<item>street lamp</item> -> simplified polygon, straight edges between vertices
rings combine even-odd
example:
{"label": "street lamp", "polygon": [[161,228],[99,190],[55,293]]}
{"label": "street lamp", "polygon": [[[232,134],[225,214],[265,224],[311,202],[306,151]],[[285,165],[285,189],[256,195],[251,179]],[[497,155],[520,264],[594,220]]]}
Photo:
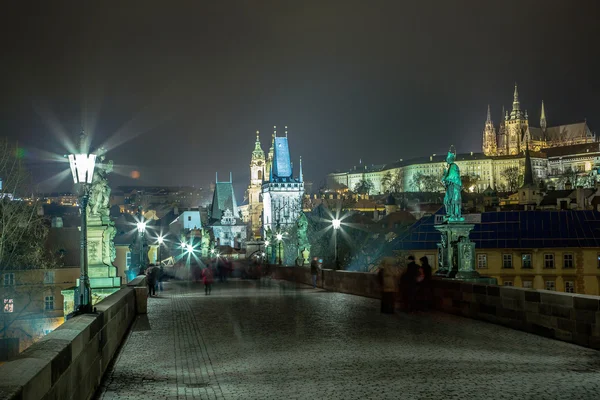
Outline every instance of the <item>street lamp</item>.
{"label": "street lamp", "polygon": [[282,265],[281,252],[281,248],[283,236],[281,233],[278,233],[276,236],[277,241],[278,239],[279,245],[279,253],[278,251],[279,260],[278,264],[281,266]]}
{"label": "street lamp", "polygon": [[159,245],[158,250],[159,262],[159,266],[161,265],[162,261],[161,252],[161,248],[164,242],[164,237],[161,235],[159,235],[157,239]]}
{"label": "street lamp", "polygon": [[89,190],[87,185],[92,182],[95,164],[96,155],[92,154],[70,154],[68,157],[73,178],[75,184],[81,184],[82,192],[80,200],[81,216],[80,249],[80,256],[79,311],[84,312],[90,312],[92,307],[91,296],[91,291],[88,273],[87,231],[87,212],[86,210],[89,198]]}
{"label": "street lamp", "polygon": [[339,265],[338,254],[337,237],[337,233],[341,226],[341,220],[336,218],[332,220],[332,226],[334,230],[334,238],[335,258],[335,268],[338,269]]}
{"label": "street lamp", "polygon": [[143,245],[144,238],[146,226],[146,222],[142,221],[138,221],[136,224],[137,229],[140,239],[139,246],[140,244],[139,263],[139,272],[142,272],[145,266],[145,261]]}

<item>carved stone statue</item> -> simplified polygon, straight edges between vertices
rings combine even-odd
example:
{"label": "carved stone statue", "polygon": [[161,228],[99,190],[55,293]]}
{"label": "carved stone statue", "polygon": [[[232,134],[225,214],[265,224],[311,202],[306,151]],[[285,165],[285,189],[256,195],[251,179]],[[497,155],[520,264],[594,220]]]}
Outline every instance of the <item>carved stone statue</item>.
{"label": "carved stone statue", "polygon": [[88,205],[90,214],[91,216],[99,215],[106,218],[109,217],[110,210],[109,206],[111,189],[108,183],[107,175],[113,170],[113,164],[112,160],[104,164],[105,156],[106,155],[102,154],[99,157],[99,162],[96,166],[90,190],[90,196]]}
{"label": "carved stone statue", "polygon": [[201,253],[203,257],[207,257],[209,253],[210,249],[210,236],[208,230],[202,227],[201,232]]}
{"label": "carved stone statue", "polygon": [[297,241],[299,254],[299,258],[298,262],[301,266],[309,263],[310,251],[311,246],[308,239],[307,235],[308,227],[308,221],[306,215],[301,211],[297,221]]}
{"label": "carved stone statue", "polygon": [[452,152],[452,146],[449,151],[446,159],[448,166],[442,179],[442,183],[446,190],[444,201],[446,212],[446,218],[450,221],[463,221],[464,219],[461,215],[462,197],[461,199],[462,183],[459,167],[455,163],[456,153]]}

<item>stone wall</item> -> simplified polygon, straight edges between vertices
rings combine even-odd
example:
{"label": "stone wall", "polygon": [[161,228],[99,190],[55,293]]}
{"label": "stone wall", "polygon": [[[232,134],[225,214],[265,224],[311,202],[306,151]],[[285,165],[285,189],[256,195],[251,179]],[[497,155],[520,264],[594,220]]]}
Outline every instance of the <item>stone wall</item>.
{"label": "stone wall", "polygon": [[[478,319],[543,336],[574,343],[583,346],[600,349],[600,297],[576,294],[490,285],[467,283],[451,280],[434,279],[432,283],[433,305],[434,309],[470,318]],[[370,273],[327,270],[323,270],[319,273],[318,286],[328,290],[375,298],[380,298],[380,288],[376,274]],[[301,267],[276,267],[276,278],[307,284],[311,284],[310,269]]]}
{"label": "stone wall", "polygon": [[96,313],[77,316],[69,320],[16,357],[0,366],[0,399],[88,399],[92,397],[101,380],[103,374],[123,340],[136,316],[136,299],[134,286],[144,284],[144,277],[140,277],[96,305]]}
{"label": "stone wall", "polygon": [[435,280],[434,285],[434,307],[442,311],[467,317],[483,320],[539,335],[574,343],[583,346],[600,349],[600,297],[566,293],[510,287],[464,283],[457,281]]}

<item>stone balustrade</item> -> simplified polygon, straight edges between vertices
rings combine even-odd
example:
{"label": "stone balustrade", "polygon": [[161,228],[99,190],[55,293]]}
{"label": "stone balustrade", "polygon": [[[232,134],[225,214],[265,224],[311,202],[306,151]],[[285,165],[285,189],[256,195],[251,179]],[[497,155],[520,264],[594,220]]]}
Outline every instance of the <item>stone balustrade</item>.
{"label": "stone balustrade", "polygon": [[96,305],[96,313],[80,315],[69,320],[11,360],[0,366],[0,399],[34,400],[41,399],[88,399],[92,397],[102,378],[103,374],[123,340],[136,316],[136,292],[135,287],[144,285],[146,277],[140,276]]}
{"label": "stone balustrade", "polygon": [[[437,310],[470,318],[478,319],[543,336],[561,340],[600,350],[600,297],[568,293],[469,283],[453,280],[433,279],[432,284],[432,306]],[[379,299],[381,293],[376,274],[370,273],[327,270],[321,270],[318,276],[318,286],[323,289]],[[309,267],[276,267],[276,278],[312,285]]]}

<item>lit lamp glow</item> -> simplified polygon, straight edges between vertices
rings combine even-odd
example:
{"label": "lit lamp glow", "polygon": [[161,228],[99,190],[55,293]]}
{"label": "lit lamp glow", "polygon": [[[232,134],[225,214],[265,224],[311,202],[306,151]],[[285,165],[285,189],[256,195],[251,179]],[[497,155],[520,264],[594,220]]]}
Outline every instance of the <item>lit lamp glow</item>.
{"label": "lit lamp glow", "polygon": [[336,218],[332,220],[332,226],[334,230],[334,238],[335,258],[335,269],[338,269],[339,265],[338,254],[337,237],[337,233],[341,226],[341,220],[337,218]]}
{"label": "lit lamp glow", "polygon": [[282,265],[281,251],[283,235],[280,233],[279,232],[276,236],[277,239],[279,243],[279,250],[278,255],[279,261],[279,265]]}
{"label": "lit lamp glow", "polygon": [[332,222],[333,229],[338,230],[336,229],[340,229],[341,225],[341,220],[339,219],[333,219]]}
{"label": "lit lamp glow", "polygon": [[79,293],[79,312],[92,312],[91,290],[88,272],[87,230],[87,206],[89,198],[89,194],[87,184],[92,182],[96,159],[96,155],[92,154],[70,154],[68,157],[74,183],[82,185],[82,194],[79,202],[81,209],[80,256],[80,270]]}
{"label": "lit lamp glow", "polygon": [[138,232],[141,233],[143,233],[145,231],[146,227],[146,222],[137,222],[136,224]]}

